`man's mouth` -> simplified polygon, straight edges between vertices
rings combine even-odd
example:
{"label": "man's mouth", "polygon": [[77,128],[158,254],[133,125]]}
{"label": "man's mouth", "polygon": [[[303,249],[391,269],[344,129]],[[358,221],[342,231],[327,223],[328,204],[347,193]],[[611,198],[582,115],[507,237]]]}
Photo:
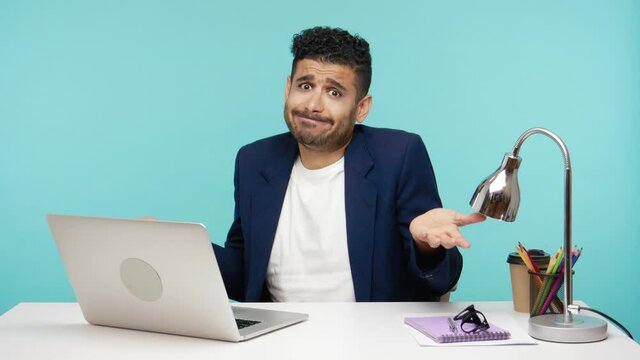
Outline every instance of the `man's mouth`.
{"label": "man's mouth", "polygon": [[329,118],[321,116],[316,114],[312,114],[304,112],[298,111],[293,111],[293,115],[298,118],[301,122],[310,124],[325,123],[330,125],[334,122]]}

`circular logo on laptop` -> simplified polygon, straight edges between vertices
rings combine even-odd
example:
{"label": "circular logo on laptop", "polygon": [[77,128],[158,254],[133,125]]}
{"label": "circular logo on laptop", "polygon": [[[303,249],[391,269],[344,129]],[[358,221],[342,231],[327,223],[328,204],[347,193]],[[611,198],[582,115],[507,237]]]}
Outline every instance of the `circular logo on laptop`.
{"label": "circular logo on laptop", "polygon": [[150,302],[158,300],[162,294],[162,283],[158,274],[154,268],[143,260],[136,258],[127,258],[121,263],[120,270],[120,276],[123,283],[130,293],[141,300]]}

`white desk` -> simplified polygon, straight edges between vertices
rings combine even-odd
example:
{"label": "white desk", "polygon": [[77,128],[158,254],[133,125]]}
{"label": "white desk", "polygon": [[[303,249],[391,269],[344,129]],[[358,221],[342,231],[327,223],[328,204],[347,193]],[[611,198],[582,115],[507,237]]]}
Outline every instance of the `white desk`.
{"label": "white desk", "polygon": [[[304,312],[311,314],[308,321],[238,344],[209,340],[89,325],[85,322],[77,303],[21,303],[0,317],[0,360],[36,359],[259,359],[321,359],[326,360],[349,359],[389,359],[393,360],[424,359],[446,360],[461,359],[491,360],[496,359],[524,360],[569,359],[640,359],[640,346],[610,324],[606,341],[587,344],[559,344],[542,342],[538,345],[437,348],[419,346],[403,325],[403,315],[409,313],[447,312],[454,313],[465,307],[468,303],[274,303],[246,304],[256,307]],[[484,312],[510,312],[526,332],[528,315],[513,312],[511,302],[475,302],[476,308]]]}

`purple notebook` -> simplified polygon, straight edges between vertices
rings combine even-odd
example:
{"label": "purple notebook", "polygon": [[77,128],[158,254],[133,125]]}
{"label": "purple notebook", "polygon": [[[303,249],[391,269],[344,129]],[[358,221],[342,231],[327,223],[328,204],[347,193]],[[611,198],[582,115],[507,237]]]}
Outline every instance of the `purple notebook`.
{"label": "purple notebook", "polygon": [[405,318],[405,323],[411,326],[422,333],[428,336],[438,343],[463,342],[494,340],[504,340],[510,338],[510,332],[492,324],[487,330],[480,331],[473,333],[465,333],[460,328],[460,321],[455,321],[457,331],[453,332],[450,328],[449,321],[447,316],[440,316],[436,317],[409,317]]}

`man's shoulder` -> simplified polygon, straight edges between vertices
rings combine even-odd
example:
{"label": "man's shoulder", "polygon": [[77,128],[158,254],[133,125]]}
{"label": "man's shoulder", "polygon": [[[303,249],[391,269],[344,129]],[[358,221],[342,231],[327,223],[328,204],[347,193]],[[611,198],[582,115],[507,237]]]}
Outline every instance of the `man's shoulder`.
{"label": "man's shoulder", "polygon": [[243,146],[238,150],[237,160],[241,163],[245,163],[251,166],[256,166],[261,167],[267,165],[289,161],[293,164],[293,160],[297,154],[297,142],[289,132],[287,132],[258,140]]}
{"label": "man's shoulder", "polygon": [[351,148],[347,150],[347,158],[358,163],[363,161],[368,158],[372,160],[378,168],[390,173],[400,168],[408,162],[416,162],[429,161],[429,156],[425,145],[420,136],[414,133],[401,130],[382,128],[375,128],[367,126],[359,125],[355,128],[353,143]]}
{"label": "man's shoulder", "polygon": [[354,133],[363,138],[367,144],[368,148],[373,151],[377,149],[388,151],[391,148],[405,148],[412,143],[422,143],[421,137],[417,134],[402,130],[386,128],[379,128],[362,125],[356,125]]}

